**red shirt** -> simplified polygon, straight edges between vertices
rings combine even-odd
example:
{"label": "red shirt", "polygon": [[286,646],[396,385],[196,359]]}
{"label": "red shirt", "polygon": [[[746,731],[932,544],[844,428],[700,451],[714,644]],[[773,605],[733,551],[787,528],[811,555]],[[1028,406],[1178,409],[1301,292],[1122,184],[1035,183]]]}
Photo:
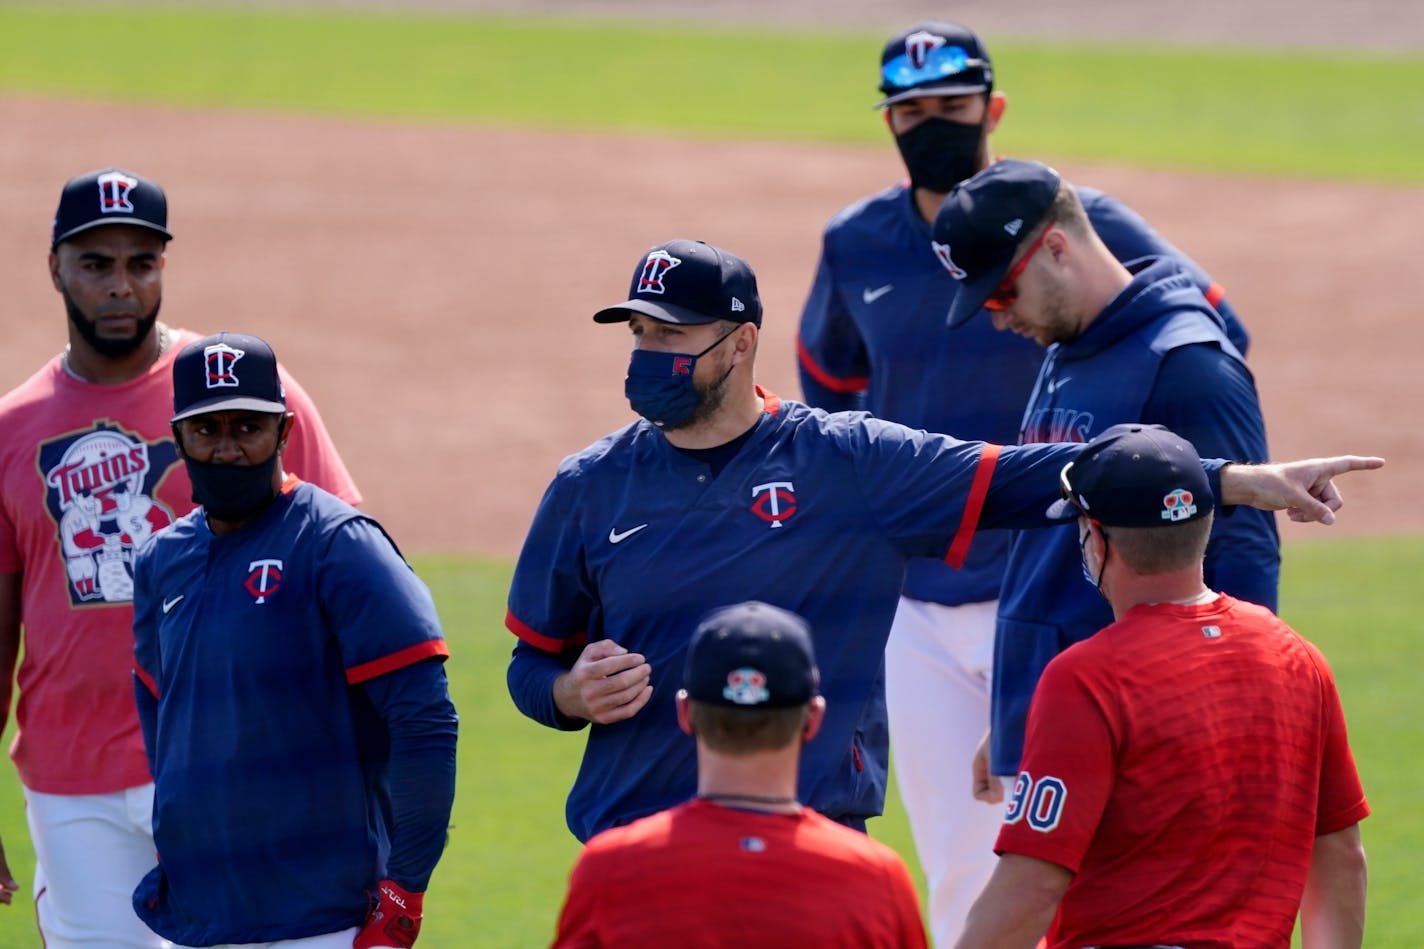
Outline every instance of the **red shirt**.
{"label": "red shirt", "polygon": [[[51,794],[103,794],[150,782],[133,696],[132,563],[135,549],[193,507],[191,487],[175,447],[169,419],[173,413],[172,364],[180,348],[199,337],[187,330],[173,330],[172,344],[147,371],[115,386],[87,382],[68,376],[58,355],[0,401],[0,574],[20,574],[24,651],[18,671],[17,730],[11,752],[25,788]],[[361,498],[308,395],[279,367],[294,424],[282,466],[354,504]]]}
{"label": "red shirt", "polygon": [[702,800],[696,800],[599,834],[589,841],[574,868],[554,944],[559,949],[602,947],[781,949],[813,945],[819,949],[917,949],[927,946],[916,895],[905,865],[891,848],[805,808],[797,815],[768,814],[725,807]]}
{"label": "red shirt", "polygon": [[1050,861],[1075,872],[1047,941],[1051,947],[1177,943],[1200,948],[1288,947],[1316,837],[1347,828],[1370,813],[1349,748],[1340,700],[1322,653],[1265,609],[1223,595],[1205,605],[1140,604],[1115,623],[1063,652],[1049,664],[1031,703],[1023,762],[995,849]]}

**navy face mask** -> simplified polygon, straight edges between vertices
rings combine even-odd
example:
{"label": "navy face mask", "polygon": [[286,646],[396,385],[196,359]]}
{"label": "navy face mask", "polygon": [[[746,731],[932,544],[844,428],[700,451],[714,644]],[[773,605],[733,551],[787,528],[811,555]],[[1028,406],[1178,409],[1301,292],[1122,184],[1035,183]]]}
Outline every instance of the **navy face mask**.
{"label": "navy face mask", "polygon": [[[633,410],[656,426],[666,430],[675,430],[687,424],[705,398],[696,388],[693,381],[696,361],[735,333],[734,329],[695,355],[635,349],[632,354],[625,384],[625,394]],[[730,366],[718,384],[731,372]]]}
{"label": "navy face mask", "polygon": [[966,124],[932,116],[896,138],[896,142],[914,187],[937,193],[947,193],[957,184],[975,175],[983,133],[983,124]]}

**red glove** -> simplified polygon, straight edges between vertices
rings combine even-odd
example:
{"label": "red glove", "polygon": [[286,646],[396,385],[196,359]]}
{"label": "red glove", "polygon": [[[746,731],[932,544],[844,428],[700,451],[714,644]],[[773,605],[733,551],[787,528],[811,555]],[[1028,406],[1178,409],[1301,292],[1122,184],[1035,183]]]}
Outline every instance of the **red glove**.
{"label": "red glove", "polygon": [[419,932],[422,918],[423,894],[410,892],[388,879],[380,882],[378,886],[379,900],[353,942],[353,949],[409,949],[415,942]]}

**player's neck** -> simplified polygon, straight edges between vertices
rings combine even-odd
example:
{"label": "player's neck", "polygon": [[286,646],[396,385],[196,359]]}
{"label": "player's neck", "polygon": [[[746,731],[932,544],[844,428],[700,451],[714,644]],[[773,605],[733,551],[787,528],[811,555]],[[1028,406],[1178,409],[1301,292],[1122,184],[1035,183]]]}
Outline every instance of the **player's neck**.
{"label": "player's neck", "polygon": [[1181,570],[1149,575],[1135,574],[1125,569],[1113,570],[1104,579],[1104,591],[1113,609],[1115,618],[1120,619],[1135,606],[1166,603],[1189,604],[1211,602],[1217,595],[1205,585],[1200,565]]}
{"label": "player's neck", "polygon": [[913,200],[919,215],[927,224],[932,224],[947,193],[935,192],[924,188],[916,187],[912,189]]}
{"label": "player's neck", "polygon": [[743,755],[731,755],[713,751],[698,743],[698,796],[722,805],[782,813],[795,813],[801,809],[797,797],[797,768],[800,752],[799,744],[776,750]]}
{"label": "player's neck", "polygon": [[157,323],[145,339],[133,351],[122,356],[106,356],[93,349],[75,329],[70,328],[68,344],[61,358],[64,371],[76,379],[101,385],[117,385],[141,376],[150,369],[169,348],[173,334],[165,324]]}

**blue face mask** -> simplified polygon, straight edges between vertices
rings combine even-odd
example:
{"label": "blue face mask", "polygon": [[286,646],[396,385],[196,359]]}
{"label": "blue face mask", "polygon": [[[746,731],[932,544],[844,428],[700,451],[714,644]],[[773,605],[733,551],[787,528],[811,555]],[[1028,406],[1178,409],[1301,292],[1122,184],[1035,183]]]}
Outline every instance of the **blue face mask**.
{"label": "blue face mask", "polygon": [[[696,361],[735,333],[735,328],[697,354],[670,353],[637,349],[632,353],[625,385],[625,394],[633,410],[659,428],[674,431],[691,421],[706,396],[695,388],[693,379]],[[713,388],[730,374],[731,366]]]}
{"label": "blue face mask", "polygon": [[1103,571],[1105,567],[1106,547],[1106,535],[1104,535],[1104,559],[1099,568],[1098,575],[1094,577],[1088,565],[1086,546],[1091,535],[1089,531],[1080,529],[1080,562],[1084,578],[1090,583],[1102,594],[1101,584]]}

